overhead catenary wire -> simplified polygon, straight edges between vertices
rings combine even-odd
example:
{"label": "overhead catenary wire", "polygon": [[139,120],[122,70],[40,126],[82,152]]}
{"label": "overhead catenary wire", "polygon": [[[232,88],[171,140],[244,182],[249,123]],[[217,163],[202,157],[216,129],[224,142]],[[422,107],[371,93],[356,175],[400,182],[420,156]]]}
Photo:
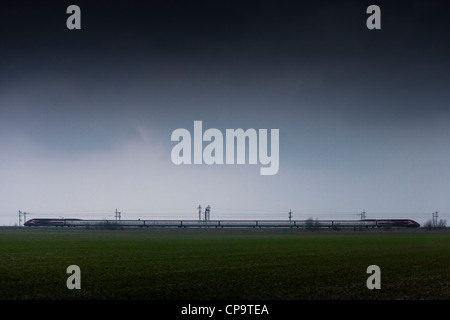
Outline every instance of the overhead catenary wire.
{"label": "overhead catenary wire", "polygon": [[[355,215],[361,215],[361,211],[302,210],[292,209],[287,209],[235,208],[219,207],[213,211],[213,219],[218,220],[280,220],[289,220],[288,211],[295,212],[295,220],[305,220],[309,218],[322,219],[354,219]],[[137,219],[160,220],[180,219],[195,220],[199,218],[198,207],[194,206],[192,208],[184,209],[177,208],[139,209],[121,209],[121,213],[125,212],[127,219]],[[32,210],[33,216],[37,218],[68,218],[109,220],[120,219],[118,214],[113,210],[40,210],[38,211]],[[431,210],[427,212],[368,211],[368,214],[371,219],[398,218],[405,218],[414,219],[423,223],[430,219]],[[446,211],[439,211],[439,217],[444,221],[450,220],[450,212]],[[25,220],[20,219],[19,226],[26,222],[26,217],[21,209],[21,217]],[[433,211],[433,216],[432,223],[437,224],[437,211]],[[29,210],[25,214],[31,214]]]}

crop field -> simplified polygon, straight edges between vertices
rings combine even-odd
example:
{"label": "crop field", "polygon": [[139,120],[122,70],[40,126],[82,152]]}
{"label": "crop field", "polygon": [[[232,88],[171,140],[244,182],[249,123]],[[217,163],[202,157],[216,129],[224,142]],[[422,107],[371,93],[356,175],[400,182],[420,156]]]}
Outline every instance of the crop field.
{"label": "crop field", "polygon": [[[301,300],[360,300],[413,299],[450,300],[450,233],[446,231],[404,230],[336,231],[278,230],[177,230],[161,229],[97,230],[45,228],[0,229],[0,299],[34,299],[83,300],[87,299],[126,300]],[[66,268],[71,265],[79,266],[81,273],[81,289],[68,290],[66,284],[69,275]],[[381,272],[381,289],[369,290],[365,283],[371,275],[366,272],[369,265],[378,265]]]}

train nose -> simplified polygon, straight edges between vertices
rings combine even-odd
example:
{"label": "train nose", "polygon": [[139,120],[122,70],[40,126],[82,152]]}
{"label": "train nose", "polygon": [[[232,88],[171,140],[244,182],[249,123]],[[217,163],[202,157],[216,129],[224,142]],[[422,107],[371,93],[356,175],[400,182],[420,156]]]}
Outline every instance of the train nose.
{"label": "train nose", "polygon": [[411,220],[413,221],[410,221],[410,225],[413,227],[420,227],[420,224],[415,221]]}

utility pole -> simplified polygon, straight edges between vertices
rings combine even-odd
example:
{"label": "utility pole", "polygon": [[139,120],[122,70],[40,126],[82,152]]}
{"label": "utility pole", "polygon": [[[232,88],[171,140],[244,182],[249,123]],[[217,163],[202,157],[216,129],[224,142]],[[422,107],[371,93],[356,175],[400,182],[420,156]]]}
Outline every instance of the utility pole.
{"label": "utility pole", "polygon": [[205,221],[211,220],[210,219],[210,205],[208,205],[205,210]]}
{"label": "utility pole", "polygon": [[436,211],[437,212],[433,212],[432,214],[433,220],[432,219],[433,224],[433,227],[435,227],[435,229],[438,225],[438,212]]}
{"label": "utility pole", "polygon": [[289,218],[290,226],[292,226],[292,212],[290,209],[289,214]]}
{"label": "utility pole", "polygon": [[118,212],[116,208],[115,211],[115,217],[116,221],[121,219],[121,212]]}
{"label": "utility pole", "polygon": [[197,208],[198,209],[199,217],[199,221],[201,221],[201,210],[202,208],[200,204]]}
{"label": "utility pole", "polygon": [[360,214],[357,214],[361,216],[360,220],[364,220],[366,217],[366,212],[365,211],[361,212]]}
{"label": "utility pole", "polygon": [[[31,213],[23,212],[20,210],[18,212],[19,222],[19,226],[24,225],[24,224],[27,220],[26,216],[28,216],[26,215]],[[23,225],[22,222],[22,216],[24,217],[23,221]]]}

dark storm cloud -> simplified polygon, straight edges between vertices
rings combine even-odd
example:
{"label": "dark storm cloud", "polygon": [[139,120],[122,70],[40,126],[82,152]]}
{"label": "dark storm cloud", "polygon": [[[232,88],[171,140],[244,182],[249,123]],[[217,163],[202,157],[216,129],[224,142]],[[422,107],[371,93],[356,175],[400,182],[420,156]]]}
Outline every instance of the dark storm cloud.
{"label": "dark storm cloud", "polygon": [[183,119],[210,119],[211,125],[246,126],[245,119],[268,126],[267,121],[277,120],[275,125],[289,128],[305,122],[318,126],[333,121],[345,126],[371,126],[380,130],[388,126],[398,126],[424,119],[448,117],[449,51],[447,42],[448,22],[444,14],[447,5],[442,2],[399,2],[395,4],[382,1],[382,30],[371,32],[365,26],[367,2],[313,2],[259,1],[255,2],[203,1],[137,1],[114,3],[103,1],[77,3],[82,8],[82,30],[70,31],[65,28],[67,2],[18,2],[2,10],[2,74],[0,91],[4,100],[0,111],[4,124],[3,129],[28,130],[34,137],[50,144],[64,146],[97,148],[111,145],[120,138],[131,138],[135,132],[135,123],[139,120],[150,121],[169,133],[175,127],[187,124]]}
{"label": "dark storm cloud", "polygon": [[[420,117],[428,113],[448,113],[441,100],[448,98],[446,87],[449,66],[448,23],[444,13],[449,5],[439,1],[429,3],[417,2],[381,2],[383,29],[376,32],[369,31],[365,26],[367,3],[359,1],[327,2],[258,1],[254,2],[206,1],[137,1],[114,3],[103,1],[79,2],[82,12],[82,30],[74,32],[65,29],[65,2],[20,2],[2,11],[2,82],[15,83],[41,75],[33,80],[45,83],[48,78],[76,89],[66,99],[95,94],[95,89],[111,97],[120,96],[121,90],[130,95],[142,89],[154,88],[156,98],[159,92],[170,92],[200,94],[204,91],[217,90],[226,87],[238,94],[259,90],[263,94],[275,89],[295,105],[278,110],[287,113],[298,112],[298,104],[311,101],[320,106],[310,111],[318,113],[345,114],[360,118],[366,113],[371,117],[395,115],[399,121],[401,116]],[[89,113],[120,112],[120,108],[99,102],[81,109]],[[45,106],[51,111],[74,112],[71,103]],[[148,108],[140,106],[127,107],[127,113],[139,112]],[[62,85],[53,90],[65,90]]]}

